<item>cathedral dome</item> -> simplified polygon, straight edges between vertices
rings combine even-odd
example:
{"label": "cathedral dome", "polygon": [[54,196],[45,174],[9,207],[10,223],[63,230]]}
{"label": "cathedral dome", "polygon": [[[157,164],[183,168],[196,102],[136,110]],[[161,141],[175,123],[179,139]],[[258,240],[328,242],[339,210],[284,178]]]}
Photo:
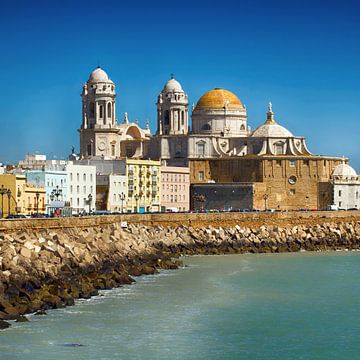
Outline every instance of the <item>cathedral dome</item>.
{"label": "cathedral dome", "polygon": [[276,137],[282,138],[286,138],[293,137],[293,134],[288,130],[284,127],[276,123],[266,124],[266,123],[260,126],[253,132],[252,137],[261,137],[278,138]]}
{"label": "cathedral dome", "polygon": [[89,81],[90,82],[112,82],[109,78],[107,74],[104,70],[99,67],[98,67],[90,74]]}
{"label": "cathedral dome", "polygon": [[176,80],[173,77],[169,80],[168,80],[164,87],[163,91],[166,92],[183,92],[183,90],[181,84]]}
{"label": "cathedral dome", "polygon": [[208,92],[203,95],[199,100],[194,110],[194,111],[201,110],[206,110],[210,109],[219,110],[226,108],[230,110],[239,110],[244,108],[241,102],[237,96],[231,92],[227,90],[219,88],[215,88],[215,89]]}
{"label": "cathedral dome", "polygon": [[350,165],[343,163],[336,166],[333,173],[334,176],[353,177],[357,177],[356,171],[350,166]]}

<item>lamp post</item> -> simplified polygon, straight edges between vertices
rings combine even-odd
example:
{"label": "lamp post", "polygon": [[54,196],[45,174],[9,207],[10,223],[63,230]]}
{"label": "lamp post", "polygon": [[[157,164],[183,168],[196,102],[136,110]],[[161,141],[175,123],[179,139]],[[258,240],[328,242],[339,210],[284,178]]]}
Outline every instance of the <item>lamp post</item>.
{"label": "lamp post", "polygon": [[10,189],[9,188],[6,192],[6,194],[8,198],[8,217],[10,214],[10,204],[11,196],[12,194]]}
{"label": "lamp post", "polygon": [[52,200],[56,198],[57,201],[60,198],[58,197],[62,195],[62,189],[59,189],[59,187],[57,184],[56,188],[53,189],[50,196],[50,199],[52,195],[53,197],[53,199]]}
{"label": "lamp post", "polygon": [[266,212],[267,210],[267,204],[268,194],[263,194],[264,203],[265,209]]}
{"label": "lamp post", "polygon": [[39,211],[38,213],[39,205],[39,199],[40,193],[37,191],[35,195],[36,197],[36,214],[38,218]]}
{"label": "lamp post", "polygon": [[3,197],[6,193],[7,189],[3,187],[5,186],[1,185],[0,193],[1,197],[1,217],[2,219],[4,215],[3,206],[4,206],[3,201]]}
{"label": "lamp post", "polygon": [[91,211],[92,199],[93,198],[92,194],[89,194],[88,197],[89,211],[89,215]]}
{"label": "lamp post", "polygon": [[138,205],[139,195],[137,194],[135,194],[134,199],[135,197],[136,205],[136,214],[138,211]]}
{"label": "lamp post", "polygon": [[120,194],[121,206],[121,213],[123,213],[123,203],[125,199],[125,194],[123,192]]}

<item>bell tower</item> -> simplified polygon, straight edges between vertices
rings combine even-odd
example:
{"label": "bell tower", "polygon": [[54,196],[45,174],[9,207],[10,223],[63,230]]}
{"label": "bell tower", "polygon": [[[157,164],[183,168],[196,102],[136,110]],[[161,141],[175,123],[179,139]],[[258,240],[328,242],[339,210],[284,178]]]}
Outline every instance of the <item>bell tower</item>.
{"label": "bell tower", "polygon": [[188,132],[188,96],[183,90],[181,84],[171,74],[171,79],[168,80],[158,97],[157,106],[158,122],[157,135],[186,135]]}

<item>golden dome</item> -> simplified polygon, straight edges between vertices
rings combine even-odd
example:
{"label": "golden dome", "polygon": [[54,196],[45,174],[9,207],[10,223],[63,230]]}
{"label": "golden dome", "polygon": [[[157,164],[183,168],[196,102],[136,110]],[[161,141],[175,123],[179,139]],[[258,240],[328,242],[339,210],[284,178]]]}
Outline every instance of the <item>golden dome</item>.
{"label": "golden dome", "polygon": [[228,109],[235,110],[243,109],[244,108],[241,102],[237,96],[231,92],[227,90],[219,88],[215,88],[215,89],[208,92],[203,95],[199,100],[194,110],[194,111],[208,109],[213,109],[218,110],[226,108]]}

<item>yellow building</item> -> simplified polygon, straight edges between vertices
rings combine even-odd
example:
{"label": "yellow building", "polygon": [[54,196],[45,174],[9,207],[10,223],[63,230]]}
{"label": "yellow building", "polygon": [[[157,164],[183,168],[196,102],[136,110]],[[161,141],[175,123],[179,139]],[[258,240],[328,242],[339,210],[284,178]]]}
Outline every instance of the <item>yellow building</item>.
{"label": "yellow building", "polygon": [[130,159],[126,159],[126,173],[128,185],[128,197],[126,207],[123,211],[130,212],[156,212],[160,211],[160,161]]}
{"label": "yellow building", "polygon": [[16,179],[15,175],[9,174],[1,174],[0,177],[0,218],[6,217],[10,214],[14,214],[16,211]]}
{"label": "yellow building", "polygon": [[0,177],[0,216],[6,217],[10,214],[17,214],[30,215],[37,212],[42,213],[45,211],[45,189],[40,187],[36,187],[26,183],[26,176],[22,174],[2,174]]}

